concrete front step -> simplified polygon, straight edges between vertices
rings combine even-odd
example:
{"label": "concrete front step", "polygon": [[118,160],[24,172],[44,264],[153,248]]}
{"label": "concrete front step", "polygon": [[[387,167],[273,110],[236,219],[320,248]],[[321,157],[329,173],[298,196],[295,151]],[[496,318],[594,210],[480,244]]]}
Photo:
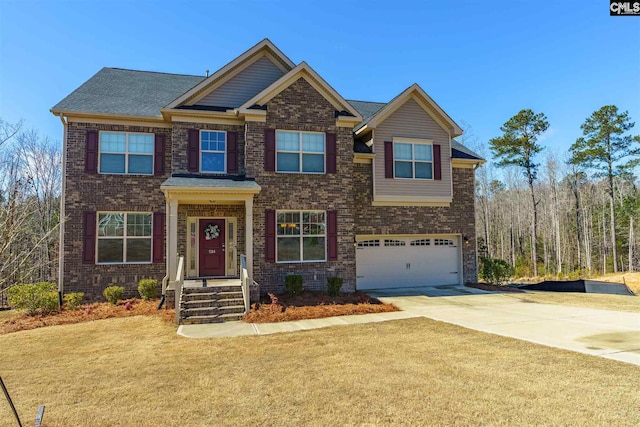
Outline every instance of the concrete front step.
{"label": "concrete front step", "polygon": [[182,302],[189,301],[215,300],[217,300],[244,298],[243,297],[242,291],[238,292],[208,292],[186,293],[182,293]]}
{"label": "concrete front step", "polygon": [[244,314],[227,313],[219,315],[197,315],[186,317],[181,319],[181,324],[200,324],[217,323],[221,323],[227,321],[237,321],[242,319],[243,315]]}
{"label": "concrete front step", "polygon": [[230,285],[227,284],[223,285],[208,285],[205,287],[199,286],[193,287],[183,286],[183,293],[199,293],[222,292],[242,292],[242,287],[239,285]]}
{"label": "concrete front step", "polygon": [[211,315],[232,313],[243,314],[244,312],[244,305],[230,305],[232,306],[211,307],[213,306],[205,307],[185,308],[181,308],[180,312],[182,317],[186,318],[190,316],[207,315]]}
{"label": "concrete front step", "polygon": [[219,307],[226,306],[239,305],[244,306],[243,298],[221,298],[219,299],[216,298],[212,299],[203,299],[184,301],[182,303],[181,308],[190,308],[213,307]]}

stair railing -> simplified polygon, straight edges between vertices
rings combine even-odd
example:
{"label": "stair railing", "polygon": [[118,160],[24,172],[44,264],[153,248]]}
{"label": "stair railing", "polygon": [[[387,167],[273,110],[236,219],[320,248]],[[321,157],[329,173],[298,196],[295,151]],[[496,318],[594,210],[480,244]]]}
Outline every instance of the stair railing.
{"label": "stair railing", "polygon": [[174,290],[175,300],[175,318],[176,324],[180,324],[180,303],[182,295],[184,282],[184,256],[180,256],[178,259],[178,265],[175,280],[171,282],[171,284]]}
{"label": "stair railing", "polygon": [[241,284],[243,296],[244,306],[244,314],[248,314],[250,307],[250,285],[252,281],[249,277],[247,268],[246,263],[246,255],[242,254],[240,255],[241,269]]}

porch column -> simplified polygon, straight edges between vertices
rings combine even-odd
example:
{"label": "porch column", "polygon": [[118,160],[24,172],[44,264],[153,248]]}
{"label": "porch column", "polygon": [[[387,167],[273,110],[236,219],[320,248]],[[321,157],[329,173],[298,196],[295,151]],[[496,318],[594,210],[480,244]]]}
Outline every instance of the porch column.
{"label": "porch column", "polygon": [[245,199],[245,246],[248,275],[253,280],[253,196],[250,198]]}
{"label": "porch column", "polygon": [[166,248],[167,270],[170,282],[175,281],[177,270],[177,253],[178,231],[178,201],[175,199],[168,199],[167,208],[168,219],[166,231],[167,234],[166,239],[167,244]]}

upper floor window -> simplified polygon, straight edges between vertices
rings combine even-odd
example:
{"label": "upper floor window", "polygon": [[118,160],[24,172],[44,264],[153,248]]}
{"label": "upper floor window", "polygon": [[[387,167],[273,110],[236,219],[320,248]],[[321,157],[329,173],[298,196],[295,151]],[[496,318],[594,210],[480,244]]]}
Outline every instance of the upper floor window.
{"label": "upper floor window", "polygon": [[99,212],[97,220],[97,263],[149,263],[152,259],[152,213],[145,213]]}
{"label": "upper floor window", "polygon": [[222,131],[209,131],[201,130],[200,137],[201,172],[216,173],[226,173],[226,132]]}
{"label": "upper floor window", "polygon": [[276,222],[277,232],[277,261],[281,262],[326,261],[326,230],[325,211],[277,211],[277,218]]}
{"label": "upper floor window", "polygon": [[143,174],[150,175],[154,173],[153,165],[154,145],[154,135],[143,133],[107,132],[100,132],[99,149],[99,169],[100,173],[111,174]]}
{"label": "upper floor window", "polygon": [[433,148],[431,144],[421,143],[395,142],[395,139],[393,144],[394,158],[394,174],[395,178],[432,179],[433,179]]}
{"label": "upper floor window", "polygon": [[276,172],[301,173],[325,173],[325,133],[278,131],[276,133]]}

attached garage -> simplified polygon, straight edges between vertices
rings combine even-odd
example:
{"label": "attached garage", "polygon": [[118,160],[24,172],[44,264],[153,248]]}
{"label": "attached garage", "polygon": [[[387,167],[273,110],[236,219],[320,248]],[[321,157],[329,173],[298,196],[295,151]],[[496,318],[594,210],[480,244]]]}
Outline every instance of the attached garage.
{"label": "attached garage", "polygon": [[356,245],[357,290],[363,290],[371,289],[445,285],[462,283],[460,236],[453,235],[417,235],[408,237],[382,236],[366,236],[366,239],[359,238]]}

